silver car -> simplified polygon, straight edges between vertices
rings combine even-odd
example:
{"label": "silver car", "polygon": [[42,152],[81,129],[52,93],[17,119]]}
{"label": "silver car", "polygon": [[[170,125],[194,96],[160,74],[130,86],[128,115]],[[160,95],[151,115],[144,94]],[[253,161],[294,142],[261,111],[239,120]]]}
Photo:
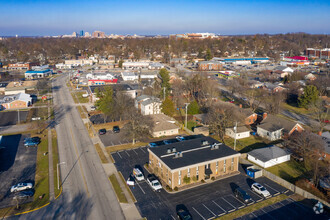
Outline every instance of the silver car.
{"label": "silver car", "polygon": [[25,190],[30,189],[34,188],[33,187],[33,184],[31,183],[20,183],[11,187],[10,192],[16,192]]}
{"label": "silver car", "polygon": [[252,191],[253,191],[265,197],[265,198],[271,196],[271,195],[267,189],[265,187],[258,183],[253,183],[251,186]]}

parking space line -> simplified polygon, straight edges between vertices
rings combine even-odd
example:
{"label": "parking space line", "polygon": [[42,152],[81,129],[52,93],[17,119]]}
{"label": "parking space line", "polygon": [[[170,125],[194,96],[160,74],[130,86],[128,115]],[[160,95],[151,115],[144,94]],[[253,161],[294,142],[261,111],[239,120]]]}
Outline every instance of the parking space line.
{"label": "parking space line", "polygon": [[121,144],[119,145],[122,145],[121,141],[117,141]]}
{"label": "parking space line", "polygon": [[236,207],[234,206],[222,197],[223,200],[235,209],[231,210],[227,211],[229,212],[233,212],[232,211],[236,210]]}
{"label": "parking space line", "polygon": [[[242,203],[240,200],[235,197],[236,196],[230,195],[240,203],[244,205],[243,206],[239,206],[238,209],[242,208],[246,206],[246,204]],[[252,201],[252,198],[251,199]],[[254,200],[253,199],[253,201],[254,201]]]}
{"label": "parking space line", "polygon": [[277,190],[276,190],[268,185],[268,184],[265,183],[266,186],[273,190],[277,192],[277,194],[276,192],[273,196],[279,195],[281,193]]}
{"label": "parking space line", "polygon": [[138,154],[133,148],[133,152],[134,151],[137,156]]}
{"label": "parking space line", "polygon": [[262,209],[259,209],[271,218],[275,220],[270,214],[266,212]]}
{"label": "parking space line", "polygon": [[195,212],[201,217],[202,217],[203,220],[207,220],[193,207],[192,207]]}
{"label": "parking space line", "polygon": [[[299,216],[299,214],[293,209],[287,209],[293,212],[297,215]],[[287,206],[281,202],[283,201],[279,201],[279,202],[282,206],[283,207]]]}
{"label": "parking space line", "polygon": [[[224,213],[223,214],[227,213],[223,208],[214,201],[212,200],[213,203],[221,209]],[[220,214],[219,216],[221,216]]]}
{"label": "parking space line", "polygon": [[172,219],[176,220],[175,216],[174,218],[173,216],[174,215],[171,215]]}
{"label": "parking space line", "polygon": [[294,205],[296,205],[303,209],[305,212],[306,207],[305,207],[297,202],[298,201],[296,201],[291,198],[289,198],[287,199],[294,203]]}
{"label": "parking space line", "polygon": [[215,216],[218,216],[210,210],[207,206],[206,207],[204,203],[203,205],[204,207]]}
{"label": "parking space line", "polygon": [[122,157],[119,153],[118,151],[117,153],[122,160]]}
{"label": "parking space line", "polygon": [[112,146],[114,146],[114,143],[111,141]]}
{"label": "parking space line", "polygon": [[145,153],[145,152],[141,146],[141,149],[140,147],[141,151]]}
{"label": "parking space line", "polygon": [[254,212],[251,212],[251,213],[255,218],[259,219],[257,215],[254,214]]}
{"label": "parking space line", "polygon": [[127,151],[125,151],[128,156],[130,157],[130,156]]}
{"label": "parking space line", "polygon": [[137,184],[143,193],[144,195],[145,193],[145,192],[136,180],[136,186]]}

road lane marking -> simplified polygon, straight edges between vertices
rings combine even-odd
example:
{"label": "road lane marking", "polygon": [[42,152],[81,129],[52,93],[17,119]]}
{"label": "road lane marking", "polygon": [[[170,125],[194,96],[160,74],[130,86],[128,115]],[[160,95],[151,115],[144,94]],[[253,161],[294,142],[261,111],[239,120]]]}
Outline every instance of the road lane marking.
{"label": "road lane marking", "polygon": [[225,213],[227,212],[219,205],[214,201],[212,200],[213,203],[217,206]]}
{"label": "road lane marking", "polygon": [[206,207],[204,203],[203,205],[204,207],[215,216],[218,216],[210,210],[207,206]]}
{"label": "road lane marking", "polygon": [[276,190],[268,185],[268,184],[265,183],[264,185],[265,185],[274,191],[278,193],[275,193],[273,196],[279,195],[281,193],[277,190]]}
{"label": "road lane marking", "polygon": [[202,217],[203,220],[207,220],[193,207],[192,207],[197,214],[201,217]]}
{"label": "road lane marking", "polygon": [[80,156],[78,158],[78,149],[74,138],[73,135],[71,127],[70,126],[70,131],[72,138],[76,153],[76,157],[77,156],[80,168],[83,179],[84,184],[88,195],[89,198],[90,196],[87,184],[84,173],[82,167],[81,163]]}
{"label": "road lane marking", "polygon": [[119,153],[118,151],[117,153],[122,160],[122,157]]}
{"label": "road lane marking", "polygon": [[232,211],[236,209],[236,207],[234,206],[222,197],[223,200],[235,209],[231,210],[229,211]]}

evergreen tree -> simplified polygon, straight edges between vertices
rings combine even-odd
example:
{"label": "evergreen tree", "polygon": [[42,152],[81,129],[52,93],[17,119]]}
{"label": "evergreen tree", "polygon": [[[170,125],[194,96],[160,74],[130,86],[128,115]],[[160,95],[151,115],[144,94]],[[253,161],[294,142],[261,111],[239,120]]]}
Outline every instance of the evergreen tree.
{"label": "evergreen tree", "polygon": [[198,104],[196,100],[193,101],[189,104],[187,112],[189,112],[187,113],[191,115],[198,114],[199,114],[200,109]]}
{"label": "evergreen tree", "polygon": [[308,106],[313,104],[317,101],[319,97],[319,93],[317,89],[314,85],[309,85],[304,88],[304,92],[299,98],[298,102],[300,107],[305,107],[303,108],[308,109]]}
{"label": "evergreen tree", "polygon": [[175,111],[175,107],[174,104],[171,99],[167,97],[163,102],[161,106],[162,110],[163,113],[169,116],[173,116]]}

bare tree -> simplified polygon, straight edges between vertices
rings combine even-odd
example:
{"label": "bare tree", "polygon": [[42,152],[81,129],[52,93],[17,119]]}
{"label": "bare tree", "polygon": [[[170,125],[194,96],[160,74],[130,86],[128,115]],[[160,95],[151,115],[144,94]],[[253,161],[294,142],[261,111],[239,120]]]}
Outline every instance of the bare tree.
{"label": "bare tree", "polygon": [[327,125],[326,120],[328,118],[329,108],[326,107],[326,103],[324,100],[320,99],[319,99],[314,103],[312,103],[309,107],[309,108],[312,112],[316,119],[319,123],[320,127],[319,128],[320,132],[323,132],[324,127]]}
{"label": "bare tree", "polygon": [[265,94],[264,103],[267,111],[272,114],[277,114],[280,112],[281,108],[281,104],[284,100],[285,96],[283,92],[279,92],[273,93],[269,92]]}

